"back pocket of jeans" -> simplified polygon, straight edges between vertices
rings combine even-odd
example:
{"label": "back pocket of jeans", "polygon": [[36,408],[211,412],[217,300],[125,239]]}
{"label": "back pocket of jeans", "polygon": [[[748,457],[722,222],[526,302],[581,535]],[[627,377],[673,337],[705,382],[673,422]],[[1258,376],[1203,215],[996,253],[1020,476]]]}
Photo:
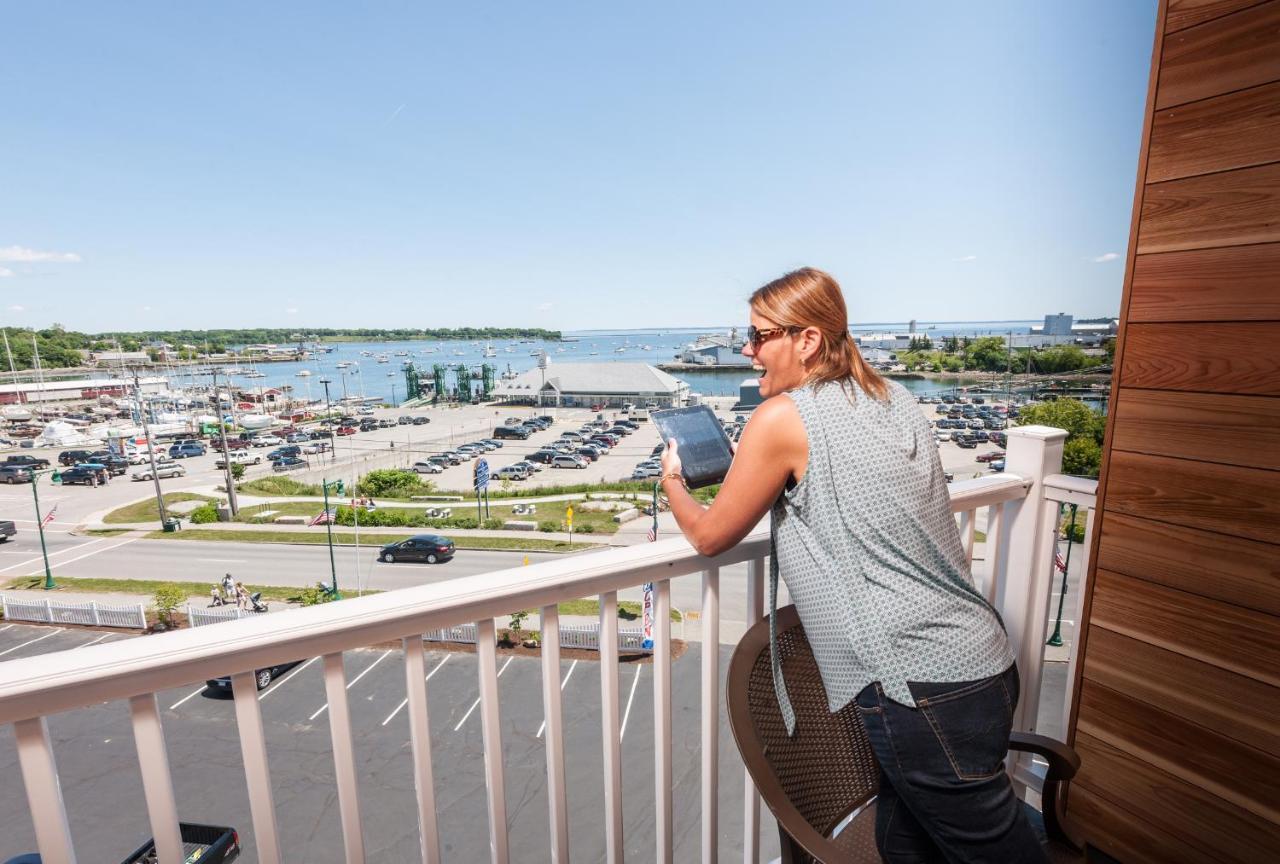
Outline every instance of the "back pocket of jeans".
{"label": "back pocket of jeans", "polygon": [[[966,780],[986,779],[1003,770],[1003,761],[1007,753],[1012,721],[1012,702],[1000,675],[984,681],[957,686],[954,690],[921,697],[915,695],[916,685],[911,685],[918,708],[926,718],[959,779]],[[924,685],[919,689],[934,689],[938,685]]]}

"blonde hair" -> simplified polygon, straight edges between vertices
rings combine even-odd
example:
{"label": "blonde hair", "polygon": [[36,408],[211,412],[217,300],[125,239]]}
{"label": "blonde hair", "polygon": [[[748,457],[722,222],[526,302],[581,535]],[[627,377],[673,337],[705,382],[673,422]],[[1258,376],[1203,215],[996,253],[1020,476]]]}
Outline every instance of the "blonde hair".
{"label": "blonde hair", "polygon": [[862,391],[876,399],[883,400],[888,397],[887,381],[865,362],[848,328],[847,308],[840,286],[830,274],[815,268],[805,267],[786,274],[757,289],[750,297],[749,304],[754,311],[776,324],[793,332],[811,327],[819,331],[821,338],[806,384],[819,386],[832,381],[844,383],[852,378]]}

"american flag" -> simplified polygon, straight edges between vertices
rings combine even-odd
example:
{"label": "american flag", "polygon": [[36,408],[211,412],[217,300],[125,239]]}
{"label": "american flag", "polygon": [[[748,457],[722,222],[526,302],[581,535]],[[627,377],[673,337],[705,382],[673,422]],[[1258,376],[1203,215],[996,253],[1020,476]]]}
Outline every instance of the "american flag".
{"label": "american flag", "polygon": [[1066,563],[1061,551],[1055,551],[1054,567],[1058,570],[1065,573],[1067,569]]}
{"label": "american flag", "polygon": [[332,509],[323,511],[312,519],[308,524],[310,526],[314,526],[326,524],[332,520],[334,513]]}
{"label": "american flag", "polygon": [[56,503],[45,516],[40,524],[42,528],[50,524],[54,520],[58,506]]}
{"label": "american flag", "polygon": [[648,530],[647,533],[647,538],[649,542],[655,542],[657,538],[657,529],[656,518],[653,524]]}

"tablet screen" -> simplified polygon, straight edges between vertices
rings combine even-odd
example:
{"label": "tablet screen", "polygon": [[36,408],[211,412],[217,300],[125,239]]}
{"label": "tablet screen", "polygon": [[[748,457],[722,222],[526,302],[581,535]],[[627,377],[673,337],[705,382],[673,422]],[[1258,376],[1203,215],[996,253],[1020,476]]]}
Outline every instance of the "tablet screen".
{"label": "tablet screen", "polygon": [[727,473],[733,458],[729,440],[720,422],[711,409],[705,405],[692,407],[653,411],[650,417],[658,429],[664,444],[672,438],[676,439],[684,477],[689,487],[696,488],[721,482]]}

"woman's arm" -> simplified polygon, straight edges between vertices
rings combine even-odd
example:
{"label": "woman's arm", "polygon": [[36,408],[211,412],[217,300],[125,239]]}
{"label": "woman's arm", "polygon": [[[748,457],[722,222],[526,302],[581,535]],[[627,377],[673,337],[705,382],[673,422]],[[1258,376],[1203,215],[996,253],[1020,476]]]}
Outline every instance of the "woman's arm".
{"label": "woman's arm", "polygon": [[680,471],[678,441],[670,442],[662,458],[662,484],[677,522],[685,536],[700,554],[714,556],[736,545],[759,521],[772,505],[791,477],[802,478],[808,462],[807,437],[798,411],[790,398],[780,396],[768,400],[756,409],[744,430],[730,469],[712,505],[705,508],[695,500],[676,476]]}

